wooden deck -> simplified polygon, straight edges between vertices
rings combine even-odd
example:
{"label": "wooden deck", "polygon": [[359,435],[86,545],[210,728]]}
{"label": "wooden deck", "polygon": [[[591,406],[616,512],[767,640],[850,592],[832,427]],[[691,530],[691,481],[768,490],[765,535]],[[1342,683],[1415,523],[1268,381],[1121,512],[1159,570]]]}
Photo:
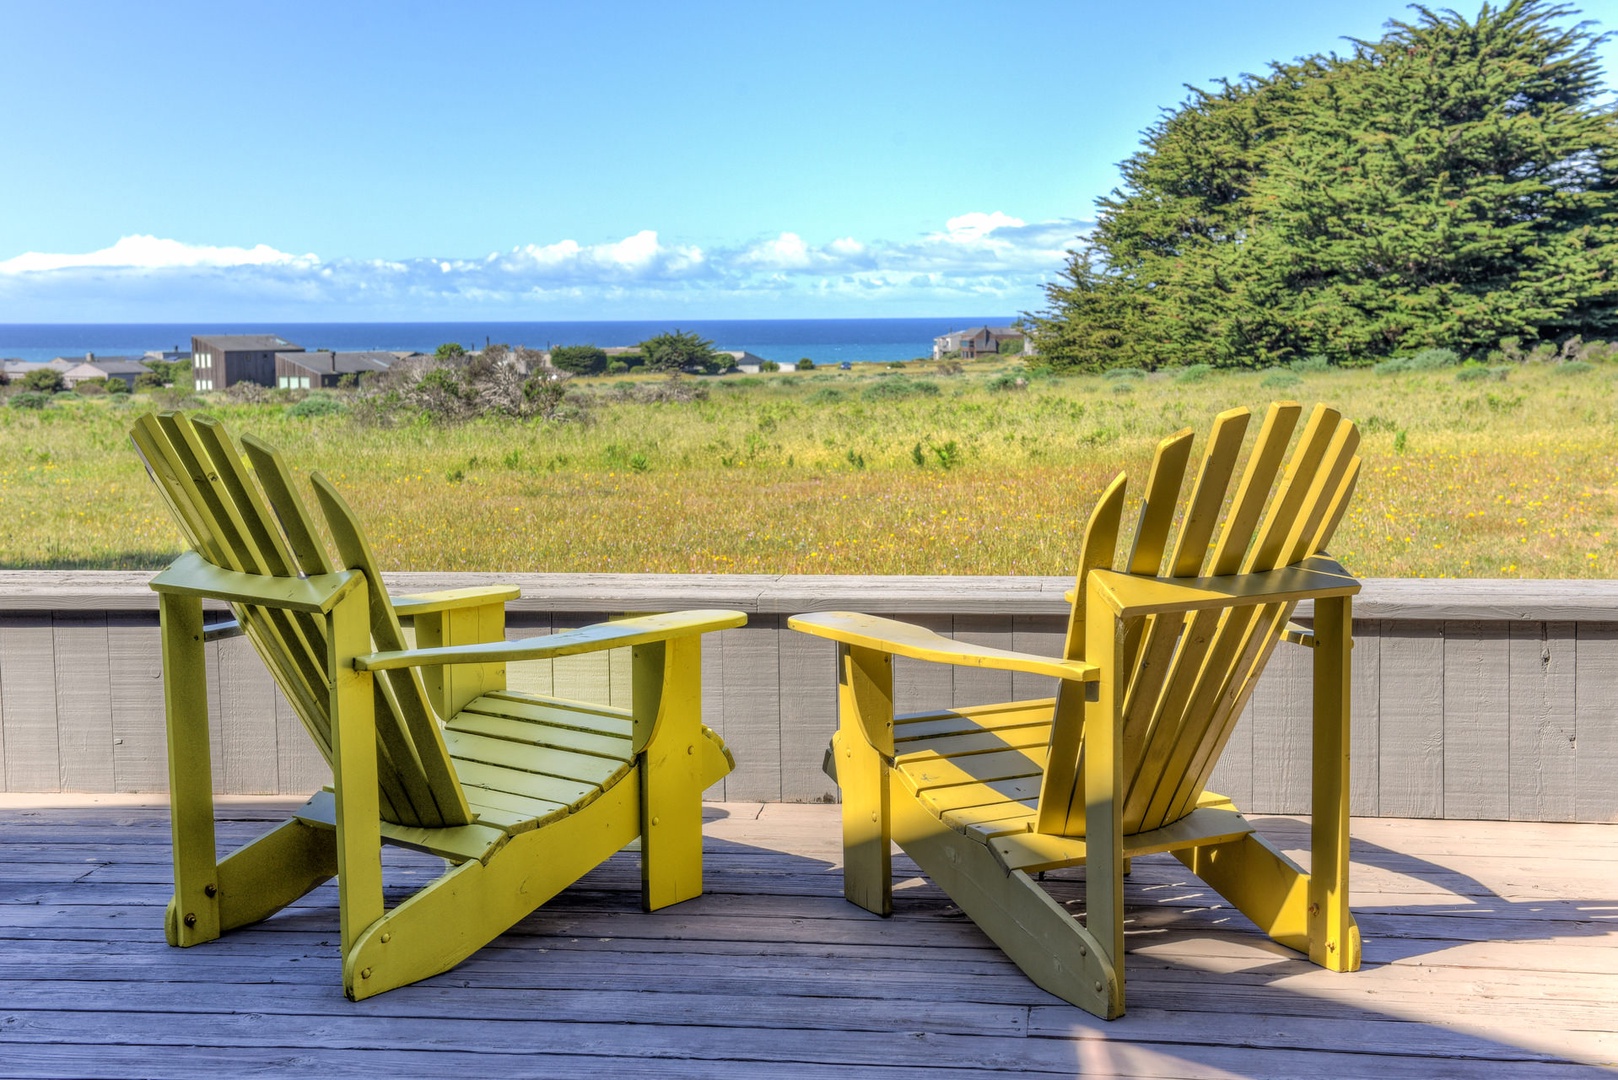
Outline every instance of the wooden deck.
{"label": "wooden deck", "polygon": [[[166,947],[160,924],[169,889],[167,809],[109,797],[52,803],[7,796],[0,813],[0,1076],[82,1077],[291,1075],[704,1077],[1036,1074],[1165,1077],[1564,1077],[1593,1075],[1618,1059],[1618,826],[1367,819],[1354,822],[1354,901],[1365,939],[1365,970],[1332,975],[1271,944],[1166,855],[1138,859],[1125,896],[1130,906],[1127,1016],[1111,1024],[1094,1019],[1035,988],[901,856],[893,919],[874,918],[841,900],[835,806],[731,803],[708,807],[707,895],[664,913],[640,913],[634,856],[622,854],[453,972],[355,1005],[342,998],[337,964],[335,891],[328,885],[276,919],[189,951]],[[222,807],[221,844],[234,846],[280,817],[289,803],[236,801]],[[432,860],[391,852],[386,863],[395,881],[437,872]],[[1292,849],[1307,841],[1305,823],[1270,817],[1260,827]],[[1051,877],[1055,896],[1080,901],[1082,876]]]}

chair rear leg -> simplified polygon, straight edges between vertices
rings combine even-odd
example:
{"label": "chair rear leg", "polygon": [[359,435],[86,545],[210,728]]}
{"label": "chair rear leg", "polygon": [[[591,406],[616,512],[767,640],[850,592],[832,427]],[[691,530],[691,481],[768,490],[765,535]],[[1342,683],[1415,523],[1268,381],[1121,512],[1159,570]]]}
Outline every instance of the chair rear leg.
{"label": "chair rear leg", "polygon": [[[1035,984],[1066,1001],[1106,1020],[1124,1014],[1122,957],[1109,957],[1100,940],[1048,895],[1033,877],[1022,871],[1007,873],[985,845],[953,830],[910,799],[901,795],[894,809],[895,836],[906,853]],[[1103,883],[1092,878],[1086,889],[1099,889]]]}

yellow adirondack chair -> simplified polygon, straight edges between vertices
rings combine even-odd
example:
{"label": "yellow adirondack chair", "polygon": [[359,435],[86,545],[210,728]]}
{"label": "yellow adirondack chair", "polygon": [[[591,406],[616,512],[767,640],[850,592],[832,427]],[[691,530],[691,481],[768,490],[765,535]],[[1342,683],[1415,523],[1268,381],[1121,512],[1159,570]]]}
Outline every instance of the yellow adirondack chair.
{"label": "yellow adirondack chair", "polygon": [[[1360,585],[1324,551],[1347,505],[1359,470],[1357,430],[1328,408],[1316,407],[1282,473],[1282,462],[1302,409],[1290,403],[1271,406],[1231,497],[1227,499],[1250,417],[1244,408],[1219,415],[1184,506],[1176,509],[1193,442],[1188,429],[1158,445],[1137,527],[1120,572],[1113,569],[1126,483],[1122,474],[1107,488],[1085,531],[1063,655],[1056,659],[976,646],[891,620],[840,611],[796,616],[790,627],[838,642],[840,720],[827,763],[841,788],[846,896],[872,913],[891,914],[890,840],[895,841],[1040,987],[1106,1019],[1125,1011],[1123,875],[1132,856],[1168,850],[1275,939],[1333,970],[1356,970],[1360,961],[1359,932],[1347,904],[1347,800],[1351,599]],[[1307,872],[1259,836],[1228,800],[1203,788],[1275,644],[1282,639],[1313,647],[1314,682],[1312,872]],[[894,716],[892,657],[1056,676],[1056,698]],[[1082,924],[1050,898],[1032,874],[1085,864],[1087,914]],[[1288,624],[1297,602],[1314,600],[1312,630]],[[1177,522],[1176,543],[1165,561],[1167,541]]]}
{"label": "yellow adirondack chair", "polygon": [[[465,589],[391,600],[353,513],[325,477],[311,476],[337,556],[330,557],[276,450],[248,436],[243,442],[251,471],[221,425],[209,419],[146,415],[135,422],[132,439],[192,549],[151,582],[160,597],[176,888],[165,922],[169,943],[188,947],[271,915],[336,874],[339,883],[344,992],[355,1001],[448,970],[638,836],[641,842],[642,902],[653,910],[701,893],[701,792],[734,766],[729,752],[700,719],[700,636],[746,622],[741,612],[714,610],[640,617],[519,641],[504,641],[504,602],[519,595],[515,588]],[[205,667],[203,599],[225,600],[333,769],[334,782],[282,825],[221,861],[216,858]],[[506,692],[505,663],[577,654],[615,647],[632,647],[632,708],[626,710]],[[426,851],[451,863],[445,874],[386,911],[380,854],[384,842]],[[406,649],[399,618],[414,618],[417,648]]]}

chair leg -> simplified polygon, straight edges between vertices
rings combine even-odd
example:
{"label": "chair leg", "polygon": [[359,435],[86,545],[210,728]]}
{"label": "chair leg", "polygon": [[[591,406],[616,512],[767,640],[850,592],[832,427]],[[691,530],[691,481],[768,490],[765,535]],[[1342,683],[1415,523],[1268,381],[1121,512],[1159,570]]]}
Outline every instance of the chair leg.
{"label": "chair leg", "polygon": [[223,932],[264,920],[338,874],[335,831],[294,819],[285,823],[228,856],[218,866],[220,927]]}
{"label": "chair leg", "polygon": [[361,1000],[453,968],[635,839],[638,826],[636,779],[627,777],[581,810],[513,837],[484,861],[470,860],[456,866],[371,924],[345,952],[343,969],[344,993],[352,1000]]}
{"label": "chair leg", "polygon": [[702,842],[701,723],[701,667],[700,638],[692,636],[633,649],[634,700],[637,710],[655,703],[648,739],[641,753],[639,822],[641,842],[642,904],[646,910],[655,910],[699,896],[703,888]]}
{"label": "chair leg", "polygon": [[[1006,872],[985,846],[951,829],[912,800],[901,795],[894,806],[894,830],[901,847],[1037,986],[1103,1019],[1115,1019],[1125,1011],[1120,957],[1109,957],[1096,937],[1055,901],[1024,871]],[[1087,887],[1094,890],[1102,883],[1091,879]]]}
{"label": "chair leg", "polygon": [[842,802],[845,897],[851,902],[883,917],[892,913],[890,761],[894,752],[892,658],[876,650],[842,644],[839,648],[839,727],[831,745]]}
{"label": "chair leg", "polygon": [[205,651],[201,600],[163,592],[159,598],[175,892],[166,912],[165,931],[169,944],[184,947],[215,939],[220,935],[219,885],[211,773]]}
{"label": "chair leg", "polygon": [[841,797],[845,897],[851,902],[880,916],[892,914],[891,803],[889,792],[889,766],[883,757],[857,732],[844,728],[833,735],[832,745]]}

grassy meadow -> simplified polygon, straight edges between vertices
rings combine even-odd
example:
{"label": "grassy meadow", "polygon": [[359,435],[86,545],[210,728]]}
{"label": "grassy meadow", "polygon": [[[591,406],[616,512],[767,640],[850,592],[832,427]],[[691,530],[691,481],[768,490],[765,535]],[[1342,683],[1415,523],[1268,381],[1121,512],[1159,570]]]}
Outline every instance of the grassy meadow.
{"label": "grassy meadow", "polygon": [[[691,380],[709,389],[702,401],[628,401],[615,389],[634,380],[576,380],[585,418],[568,422],[478,422],[458,427],[360,425],[344,414],[297,418],[285,403],[240,404],[212,394],[204,411],[280,446],[295,469],[325,471],[355,505],[386,568],[403,570],[852,574],[1067,574],[1091,503],[1116,471],[1128,470],[1138,494],[1155,441],[1187,425],[1203,431],[1218,410],[1281,398],[1333,404],[1362,425],[1365,471],[1333,552],[1361,576],[1618,578],[1618,364],[1526,364],[1469,379],[1450,369],[1387,375],[1368,370],[1021,379],[1021,367],[1001,361],[970,364],[959,374],[868,367]],[[126,439],[129,420],[155,403],[138,396],[59,399],[45,410],[0,408],[0,565],[9,568],[156,568],[177,554],[181,541]]]}

